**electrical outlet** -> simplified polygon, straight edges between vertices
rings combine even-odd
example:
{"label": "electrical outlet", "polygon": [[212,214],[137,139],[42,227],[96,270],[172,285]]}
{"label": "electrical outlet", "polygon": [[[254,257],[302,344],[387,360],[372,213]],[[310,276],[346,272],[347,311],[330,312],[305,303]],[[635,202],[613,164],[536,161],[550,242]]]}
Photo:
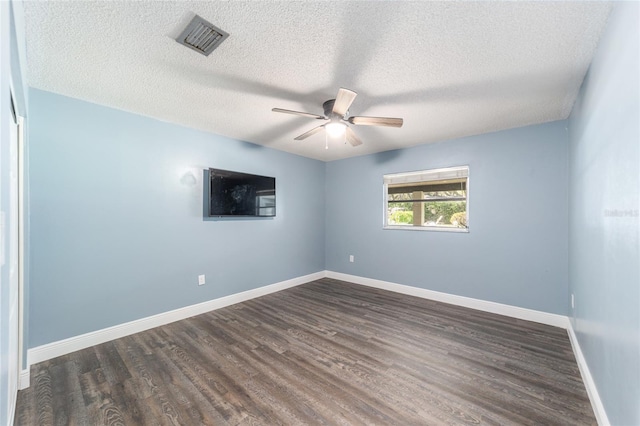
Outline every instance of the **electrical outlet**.
{"label": "electrical outlet", "polygon": [[571,308],[574,309],[575,309],[575,302],[574,295],[572,292],[571,297]]}
{"label": "electrical outlet", "polygon": [[355,260],[354,255],[350,255],[349,257],[349,261],[350,263],[354,263]]}
{"label": "electrical outlet", "polygon": [[203,274],[204,275],[199,275],[198,278],[198,285],[204,285],[205,283],[205,275]]}

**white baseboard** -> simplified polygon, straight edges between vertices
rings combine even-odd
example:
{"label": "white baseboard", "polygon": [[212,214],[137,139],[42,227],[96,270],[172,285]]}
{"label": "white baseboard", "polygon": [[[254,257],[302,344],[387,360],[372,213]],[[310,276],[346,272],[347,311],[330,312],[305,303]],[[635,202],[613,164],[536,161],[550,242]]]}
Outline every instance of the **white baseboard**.
{"label": "white baseboard", "polygon": [[569,322],[566,316],[539,311],[488,301],[445,293],[374,279],[330,271],[326,271],[326,277],[395,292],[474,309],[520,319],[544,324],[562,328],[568,328]]}
{"label": "white baseboard", "polygon": [[30,367],[28,366],[27,368],[21,371],[19,375],[18,390],[22,390],[28,388],[30,385]]}
{"label": "white baseboard", "polygon": [[601,426],[609,426],[610,424],[603,404],[596,387],[595,382],[591,374],[587,363],[572,325],[571,321],[569,321],[568,331],[569,339],[571,343],[581,375],[598,423]]}
{"label": "white baseboard", "polygon": [[[76,351],[150,329],[228,306],[313,281],[325,277],[325,271],[318,272],[231,295],[155,315],[126,323],[88,333],[39,346],[28,350],[27,357],[29,366],[41,362]],[[28,387],[29,380],[27,375],[25,387]]]}

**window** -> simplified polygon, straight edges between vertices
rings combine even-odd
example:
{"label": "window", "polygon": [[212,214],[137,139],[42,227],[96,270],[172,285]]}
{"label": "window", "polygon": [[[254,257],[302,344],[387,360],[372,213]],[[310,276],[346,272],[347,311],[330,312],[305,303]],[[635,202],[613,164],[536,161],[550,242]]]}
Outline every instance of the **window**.
{"label": "window", "polygon": [[457,167],[384,175],[385,214],[384,228],[391,229],[437,230],[459,232],[468,232],[468,184],[469,166]]}

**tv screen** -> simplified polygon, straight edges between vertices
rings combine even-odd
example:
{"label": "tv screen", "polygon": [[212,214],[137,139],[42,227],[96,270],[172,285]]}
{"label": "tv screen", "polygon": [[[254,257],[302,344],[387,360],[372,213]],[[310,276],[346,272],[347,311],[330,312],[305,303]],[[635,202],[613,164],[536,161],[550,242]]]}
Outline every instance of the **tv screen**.
{"label": "tv screen", "polygon": [[276,207],[275,178],[231,171],[210,168],[209,173],[209,217],[238,216],[273,217],[276,213]]}

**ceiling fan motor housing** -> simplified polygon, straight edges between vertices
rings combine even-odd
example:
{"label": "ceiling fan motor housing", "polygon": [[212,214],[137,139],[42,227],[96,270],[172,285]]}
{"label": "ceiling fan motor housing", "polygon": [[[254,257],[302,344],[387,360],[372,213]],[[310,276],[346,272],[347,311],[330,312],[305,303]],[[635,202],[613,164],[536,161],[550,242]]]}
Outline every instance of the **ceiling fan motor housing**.
{"label": "ceiling fan motor housing", "polygon": [[344,118],[338,114],[333,112],[333,108],[335,103],[335,99],[331,99],[323,103],[324,116],[330,119],[337,119],[339,120]]}

